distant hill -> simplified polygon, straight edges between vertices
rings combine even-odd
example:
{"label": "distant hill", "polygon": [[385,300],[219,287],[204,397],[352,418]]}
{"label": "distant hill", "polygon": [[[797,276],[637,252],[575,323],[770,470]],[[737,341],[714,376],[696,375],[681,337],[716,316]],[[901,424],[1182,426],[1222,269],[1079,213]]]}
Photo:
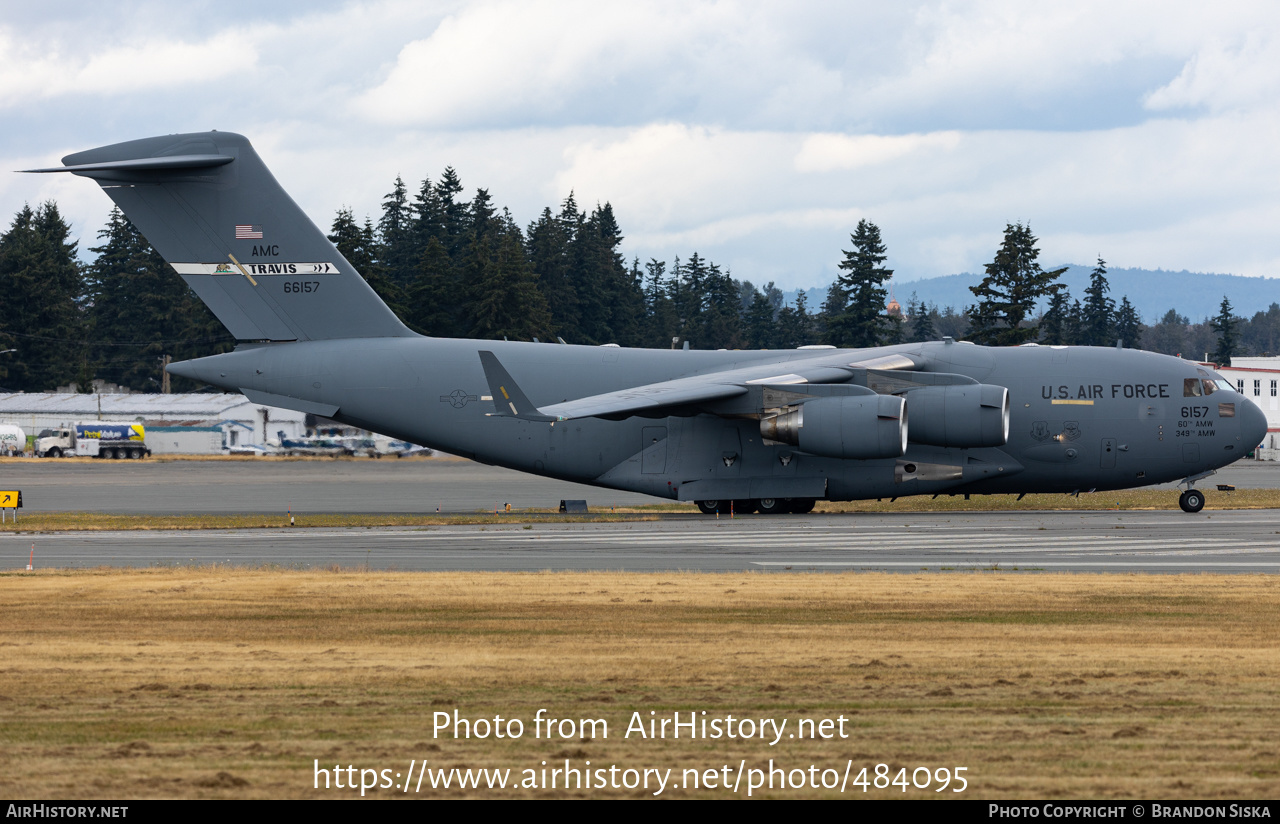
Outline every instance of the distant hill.
{"label": "distant hill", "polygon": [[[1216,315],[1224,294],[1228,297],[1236,314],[1245,318],[1266,309],[1273,303],[1280,303],[1280,279],[1216,274],[1137,269],[1110,269],[1107,276],[1111,289],[1110,296],[1118,303],[1126,294],[1139,313],[1144,323],[1155,324],[1171,307],[1194,322]],[[936,304],[940,309],[947,306],[961,308],[975,302],[969,288],[982,280],[982,274],[964,273],[911,281],[892,280],[894,296],[905,307],[913,291],[923,302]],[[1083,299],[1093,267],[1071,265],[1060,281],[1066,284],[1072,299]],[[806,290],[810,310],[817,312],[825,298],[827,286]],[[793,303],[799,289],[784,293],[788,303]]]}

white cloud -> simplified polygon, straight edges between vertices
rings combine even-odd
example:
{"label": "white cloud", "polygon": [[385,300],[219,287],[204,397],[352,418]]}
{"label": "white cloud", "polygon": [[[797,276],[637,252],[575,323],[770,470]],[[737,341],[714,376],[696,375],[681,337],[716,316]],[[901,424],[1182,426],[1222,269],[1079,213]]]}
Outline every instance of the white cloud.
{"label": "white cloud", "polygon": [[929,134],[875,135],[815,134],[805,139],[795,159],[795,169],[800,172],[823,172],[853,169],[880,164],[928,149],[954,150],[960,142],[961,134],[955,130]]}
{"label": "white cloud", "polygon": [[1144,101],[1147,108],[1158,111],[1194,107],[1207,107],[1214,112],[1260,105],[1272,107],[1280,89],[1280,39],[1257,32],[1249,32],[1238,47],[1233,48],[1218,40],[1208,43],[1193,55],[1176,78],[1148,95]]}
{"label": "white cloud", "polygon": [[[1277,212],[1279,56],[1280,6],[1083,1],[1069,6],[1030,6],[1010,0],[906,3],[632,2],[355,2],[255,16],[248,5],[232,16],[211,4],[157,18],[152,5],[123,1],[123,13],[56,5],[48,14],[0,29],[0,104],[9,128],[0,134],[0,156],[10,169],[49,165],[66,152],[153,134],[217,127],[249,135],[281,181],[323,228],[341,205],[375,218],[397,172],[413,189],[453,164],[470,192],[482,185],[524,225],[574,190],[583,209],[610,200],[627,237],[623,254],[670,259],[697,251],[756,281],[811,286],[829,278],[858,218],[879,223],[900,278],[978,269],[991,257],[1006,221],[1030,221],[1048,259],[1089,262],[1100,252],[1116,264],[1280,275],[1280,242],[1262,228]],[[0,177],[0,206],[11,214],[24,202],[55,195],[90,246],[110,203],[84,179]],[[93,25],[74,25],[88,11]]]}
{"label": "white cloud", "polygon": [[96,51],[82,51],[73,44],[29,41],[10,30],[0,30],[0,106],[70,94],[123,96],[154,89],[176,87],[252,71],[257,61],[257,51],[250,42],[230,31],[217,34],[201,42],[188,42],[144,39],[131,45],[115,46]]}

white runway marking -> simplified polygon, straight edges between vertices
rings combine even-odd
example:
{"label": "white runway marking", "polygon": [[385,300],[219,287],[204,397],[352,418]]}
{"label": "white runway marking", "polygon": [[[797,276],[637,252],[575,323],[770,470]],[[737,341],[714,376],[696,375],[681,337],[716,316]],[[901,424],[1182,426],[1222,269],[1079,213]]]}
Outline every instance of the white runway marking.
{"label": "white runway marking", "polygon": [[452,531],[447,533],[394,534],[387,537],[396,541],[434,543],[463,541],[473,544],[535,544],[539,543],[648,546],[713,546],[743,548],[827,548],[843,551],[882,551],[888,549],[921,549],[944,552],[1082,552],[1093,553],[1128,550],[1164,551],[1165,554],[1183,554],[1190,551],[1219,550],[1246,551],[1273,551],[1278,543],[1269,541],[1179,538],[1176,549],[1170,549],[1169,539],[1156,538],[1084,535],[1058,538],[1033,535],[1016,539],[1003,536],[994,540],[989,533],[947,533],[943,547],[921,536],[905,535],[899,532],[826,533],[804,532],[736,533],[722,531],[710,532],[668,532],[653,534],[619,531],[581,533],[551,532],[543,533]]}
{"label": "white runway marking", "polygon": [[[876,567],[910,567],[933,570],[942,568],[936,563],[928,564],[917,561],[877,561],[866,565],[853,561],[784,561],[774,562],[752,561],[751,565],[764,567],[794,569],[809,567],[822,567],[826,568],[871,566]],[[1264,562],[1161,562],[1155,566],[1162,568],[1244,568],[1273,569],[1280,568],[1280,561]],[[1049,567],[1092,568],[1133,567],[1132,562],[1096,562],[1092,561],[1046,562],[1037,560],[1014,565],[1018,567],[1038,568]],[[954,569],[971,569],[976,570],[993,569],[994,565],[968,562],[955,564]],[[952,567],[951,563],[945,563],[941,566]],[[1007,572],[1014,567],[1002,567]]]}

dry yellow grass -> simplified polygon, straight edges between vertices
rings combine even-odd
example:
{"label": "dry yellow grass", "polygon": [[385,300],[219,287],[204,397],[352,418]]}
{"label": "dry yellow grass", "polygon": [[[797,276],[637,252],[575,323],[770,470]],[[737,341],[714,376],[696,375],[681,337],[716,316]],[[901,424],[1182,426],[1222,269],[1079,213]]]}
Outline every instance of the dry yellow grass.
{"label": "dry yellow grass", "polygon": [[[541,763],[643,768],[704,769],[728,765],[844,768],[844,764],[967,768],[968,797],[1273,798],[1280,794],[1277,698],[1280,651],[1280,582],[1267,576],[923,575],[609,574],[273,572],[218,568],[18,573],[0,576],[0,744],[0,793],[12,797],[351,797],[359,791],[313,789],[313,762],[403,772],[415,758],[437,766],[541,768]],[[631,712],[788,719],[846,718],[847,739],[785,739],[773,746],[757,741],[623,738]],[[482,741],[432,737],[432,712],[454,710],[472,718],[502,716],[526,721],[525,738]],[[610,736],[586,740],[534,739],[532,720],[539,707],[559,717],[606,719]],[[509,797],[564,793],[510,790],[464,794]],[[822,790],[774,790],[757,796],[822,796]],[[583,790],[568,795],[645,795],[641,790]],[[729,791],[681,789],[663,795],[719,796]],[[897,786],[867,797],[903,797]]]}

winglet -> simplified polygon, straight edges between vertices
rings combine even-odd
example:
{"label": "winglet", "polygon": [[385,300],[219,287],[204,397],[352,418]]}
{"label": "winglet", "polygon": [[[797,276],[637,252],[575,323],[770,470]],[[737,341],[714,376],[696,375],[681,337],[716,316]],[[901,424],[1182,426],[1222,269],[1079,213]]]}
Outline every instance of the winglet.
{"label": "winglet", "polygon": [[479,351],[479,355],[488,385],[489,384],[495,408],[494,416],[515,417],[527,420],[550,422],[557,419],[540,412],[529,400],[491,351]]}

